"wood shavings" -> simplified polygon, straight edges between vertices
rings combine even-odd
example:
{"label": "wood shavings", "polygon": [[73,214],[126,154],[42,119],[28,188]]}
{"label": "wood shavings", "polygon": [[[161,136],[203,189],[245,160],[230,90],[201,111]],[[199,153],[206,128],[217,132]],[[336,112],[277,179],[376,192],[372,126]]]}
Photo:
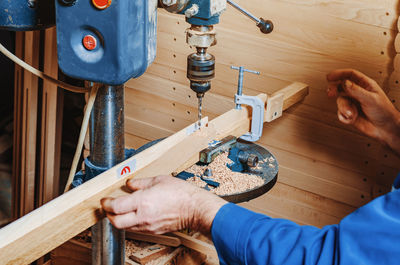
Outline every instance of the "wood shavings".
{"label": "wood shavings", "polygon": [[199,176],[203,175],[204,170],[208,168],[212,170],[213,176],[210,178],[221,184],[218,188],[211,188],[210,191],[220,196],[241,193],[253,189],[262,185],[265,183],[265,180],[259,176],[251,174],[236,172],[231,171],[226,165],[234,162],[228,158],[228,152],[224,152],[214,159],[214,161],[208,165],[202,166],[196,164],[184,171],[191,173],[195,175],[195,177],[189,178],[187,181],[199,187],[204,188],[207,184],[201,180]]}

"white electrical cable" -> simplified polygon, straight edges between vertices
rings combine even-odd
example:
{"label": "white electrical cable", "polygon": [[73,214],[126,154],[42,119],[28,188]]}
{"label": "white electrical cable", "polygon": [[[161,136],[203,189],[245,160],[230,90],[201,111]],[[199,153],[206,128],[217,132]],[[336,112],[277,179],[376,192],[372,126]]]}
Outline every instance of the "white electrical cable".
{"label": "white electrical cable", "polygon": [[74,178],[76,171],[77,166],[80,159],[81,154],[86,134],[88,127],[89,120],[93,107],[96,97],[98,89],[98,85],[95,84],[92,88],[90,92],[90,95],[87,103],[81,128],[78,142],[70,171],[66,186],[65,185],[64,193],[68,191],[69,190]]}
{"label": "white electrical cable", "polygon": [[69,91],[77,93],[85,93],[90,91],[90,88],[86,88],[82,87],[74,86],[68,84],[60,81],[42,72],[23,61],[16,56],[8,50],[0,43],[0,52],[2,53],[12,61],[28,71],[37,76],[43,79],[53,83],[58,86],[63,88]]}

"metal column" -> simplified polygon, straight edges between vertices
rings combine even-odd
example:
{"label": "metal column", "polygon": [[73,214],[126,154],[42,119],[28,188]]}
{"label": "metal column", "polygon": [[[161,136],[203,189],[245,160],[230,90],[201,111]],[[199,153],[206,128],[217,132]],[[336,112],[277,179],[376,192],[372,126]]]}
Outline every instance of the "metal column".
{"label": "metal column", "polygon": [[[92,113],[90,124],[90,159],[91,163],[98,167],[108,169],[121,162],[125,159],[124,121],[124,90],[123,86],[116,86],[100,85]],[[124,264],[125,250],[125,235],[123,230],[118,230],[111,225],[108,219],[104,219],[92,227],[92,265],[119,265]]]}

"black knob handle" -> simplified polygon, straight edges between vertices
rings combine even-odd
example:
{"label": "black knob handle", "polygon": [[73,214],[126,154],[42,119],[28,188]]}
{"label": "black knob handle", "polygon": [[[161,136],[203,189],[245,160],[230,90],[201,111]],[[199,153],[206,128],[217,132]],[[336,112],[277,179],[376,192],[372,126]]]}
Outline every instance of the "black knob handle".
{"label": "black knob handle", "polygon": [[260,22],[257,25],[260,29],[261,32],[265,34],[268,34],[272,32],[274,28],[274,26],[272,22],[273,21],[267,20],[262,19],[264,18],[260,18]]}

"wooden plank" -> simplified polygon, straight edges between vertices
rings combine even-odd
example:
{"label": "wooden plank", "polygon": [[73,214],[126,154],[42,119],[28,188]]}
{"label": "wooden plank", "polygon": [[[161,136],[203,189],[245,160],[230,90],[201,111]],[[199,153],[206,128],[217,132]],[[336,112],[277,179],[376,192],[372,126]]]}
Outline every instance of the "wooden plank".
{"label": "wooden plank", "polygon": [[157,235],[139,232],[134,232],[126,231],[125,236],[129,239],[142,241],[159,244],[167,246],[176,247],[180,246],[181,245],[181,241],[177,238],[165,235]]}
{"label": "wooden plank", "polygon": [[[6,264],[23,264],[28,263],[41,256],[92,225],[104,216],[99,212],[100,204],[98,200],[113,193],[115,197],[123,192],[118,189],[123,186],[128,177],[143,178],[172,172],[207,146],[210,141],[221,139],[228,135],[240,136],[247,132],[250,125],[249,111],[246,107],[241,110],[231,110],[209,122],[207,126],[192,134],[187,133],[196,126],[194,124],[184,129],[122,163],[93,179],[57,198],[28,215],[5,227],[0,230],[0,237],[8,240],[0,241],[0,259]],[[136,171],[128,175],[119,175],[128,170],[127,166]],[[173,154],[179,152],[179,156]]]}

